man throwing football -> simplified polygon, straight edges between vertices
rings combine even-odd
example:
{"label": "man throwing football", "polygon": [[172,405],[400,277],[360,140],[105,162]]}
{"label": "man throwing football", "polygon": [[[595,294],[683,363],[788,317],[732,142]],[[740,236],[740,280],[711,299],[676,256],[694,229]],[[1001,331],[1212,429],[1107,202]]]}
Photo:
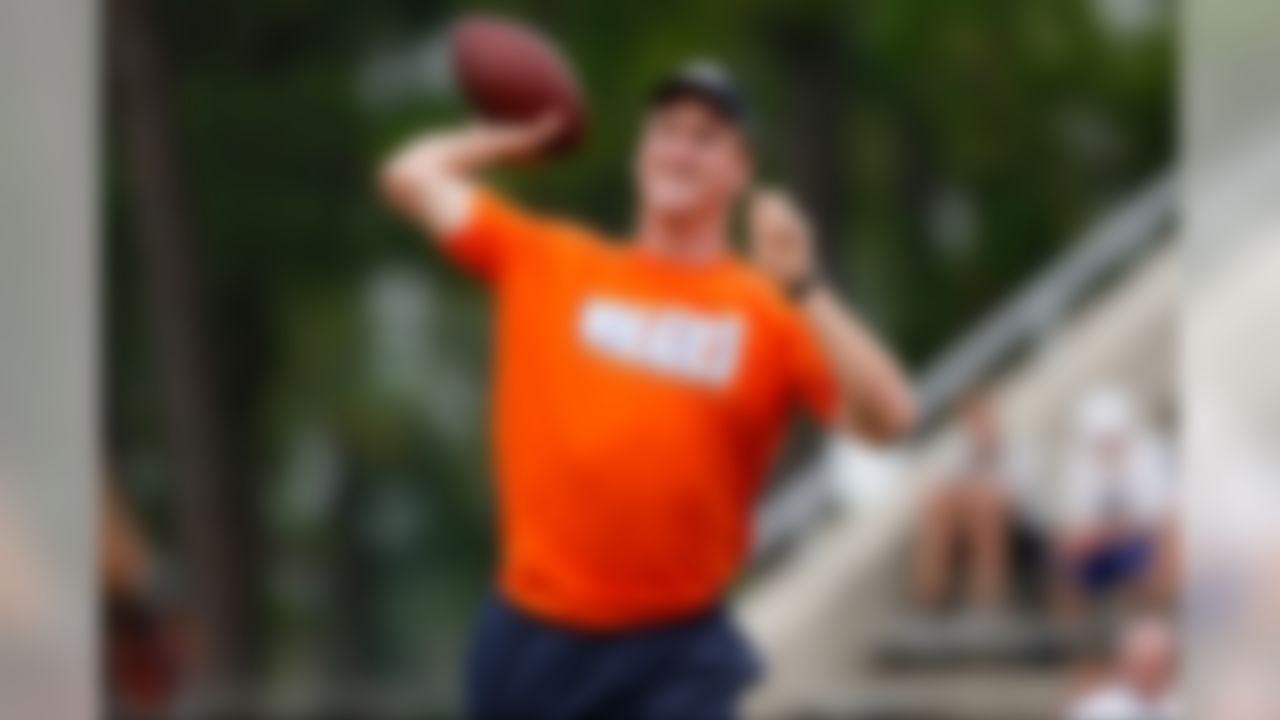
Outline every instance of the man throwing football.
{"label": "man throwing football", "polygon": [[825,427],[883,444],[909,430],[914,412],[908,383],[891,357],[816,273],[814,242],[799,213],[779,194],[759,194],[750,208],[754,268],[733,258],[730,240],[731,212],[753,180],[748,108],[736,84],[714,65],[687,66],[661,84],[652,97],[635,150],[636,215],[632,237],[616,243],[581,225],[536,215],[481,184],[486,168],[533,159],[557,135],[556,117],[518,126],[481,126],[427,133],[394,155],[383,168],[382,187],[392,208],[430,235],[453,262],[488,285],[494,293],[496,349],[493,425],[501,555],[497,590],[479,617],[468,669],[467,712],[478,718],[731,718],[740,695],[759,673],[757,662],[721,606],[749,551],[753,506],[793,412],[800,408]]}

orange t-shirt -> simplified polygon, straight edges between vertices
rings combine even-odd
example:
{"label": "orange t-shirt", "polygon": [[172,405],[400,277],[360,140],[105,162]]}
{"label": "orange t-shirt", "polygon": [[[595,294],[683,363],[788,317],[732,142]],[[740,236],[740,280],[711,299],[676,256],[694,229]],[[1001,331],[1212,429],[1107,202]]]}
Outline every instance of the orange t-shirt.
{"label": "orange t-shirt", "polygon": [[802,404],[822,423],[832,420],[838,398],[832,373],[803,320],[765,278],[731,259],[704,266],[677,265],[606,241],[582,226],[528,215],[488,191],[478,191],[466,226],[442,242],[447,255],[494,287],[497,355],[493,422],[500,526],[500,588],[517,606],[546,619],[584,628],[623,629],[680,617],[709,608],[730,584],[749,549],[754,502],[793,409]]}

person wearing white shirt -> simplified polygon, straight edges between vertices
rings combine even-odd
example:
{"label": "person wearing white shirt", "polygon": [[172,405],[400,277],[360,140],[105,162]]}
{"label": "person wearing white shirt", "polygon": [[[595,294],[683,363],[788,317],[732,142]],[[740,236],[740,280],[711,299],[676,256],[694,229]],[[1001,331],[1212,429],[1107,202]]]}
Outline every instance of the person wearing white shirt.
{"label": "person wearing white shirt", "polygon": [[1171,521],[1175,488],[1170,454],[1164,439],[1146,424],[1132,395],[1121,387],[1099,386],[1084,394],[1078,406],[1072,435],[1065,450],[1065,473],[1057,545],[1055,608],[1061,620],[1077,619],[1085,600],[1121,588],[1139,587],[1149,601],[1164,602],[1169,594],[1167,554],[1171,551]]}

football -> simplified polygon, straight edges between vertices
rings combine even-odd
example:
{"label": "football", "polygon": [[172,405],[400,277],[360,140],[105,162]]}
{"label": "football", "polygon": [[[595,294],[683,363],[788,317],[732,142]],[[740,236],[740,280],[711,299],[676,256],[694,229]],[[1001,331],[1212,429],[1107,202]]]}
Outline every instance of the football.
{"label": "football", "polygon": [[574,70],[555,45],[545,36],[531,27],[517,21],[493,16],[470,16],[461,19],[452,27],[449,40],[453,71],[460,90],[467,101],[482,117],[497,121],[515,121],[532,120],[547,112],[556,112],[564,123],[559,136],[552,144],[552,151],[563,152],[579,147],[585,135],[585,111],[583,99]]}

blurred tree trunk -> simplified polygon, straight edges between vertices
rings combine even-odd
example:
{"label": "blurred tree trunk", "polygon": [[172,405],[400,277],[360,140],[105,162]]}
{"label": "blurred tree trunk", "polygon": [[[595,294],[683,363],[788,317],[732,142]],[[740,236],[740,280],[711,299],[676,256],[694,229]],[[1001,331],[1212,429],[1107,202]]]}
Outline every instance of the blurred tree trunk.
{"label": "blurred tree trunk", "polygon": [[792,81],[787,104],[789,124],[787,129],[783,169],[795,185],[795,193],[811,214],[820,238],[824,267],[836,269],[835,281],[845,286],[850,278],[845,271],[853,201],[846,159],[849,155],[847,138],[853,102],[846,88],[851,84],[856,88],[856,78],[851,77],[853,64],[847,60],[855,54],[850,38],[855,36],[842,27],[799,22],[781,27],[786,75]]}
{"label": "blurred tree trunk", "polygon": [[111,0],[107,12],[113,131],[119,133],[128,179],[150,342],[153,350],[170,468],[175,484],[175,512],[184,554],[182,572],[202,633],[197,684],[205,690],[231,690],[252,659],[254,524],[247,478],[231,471],[219,408],[214,358],[205,333],[194,234],[184,198],[163,58],[148,0]]}

